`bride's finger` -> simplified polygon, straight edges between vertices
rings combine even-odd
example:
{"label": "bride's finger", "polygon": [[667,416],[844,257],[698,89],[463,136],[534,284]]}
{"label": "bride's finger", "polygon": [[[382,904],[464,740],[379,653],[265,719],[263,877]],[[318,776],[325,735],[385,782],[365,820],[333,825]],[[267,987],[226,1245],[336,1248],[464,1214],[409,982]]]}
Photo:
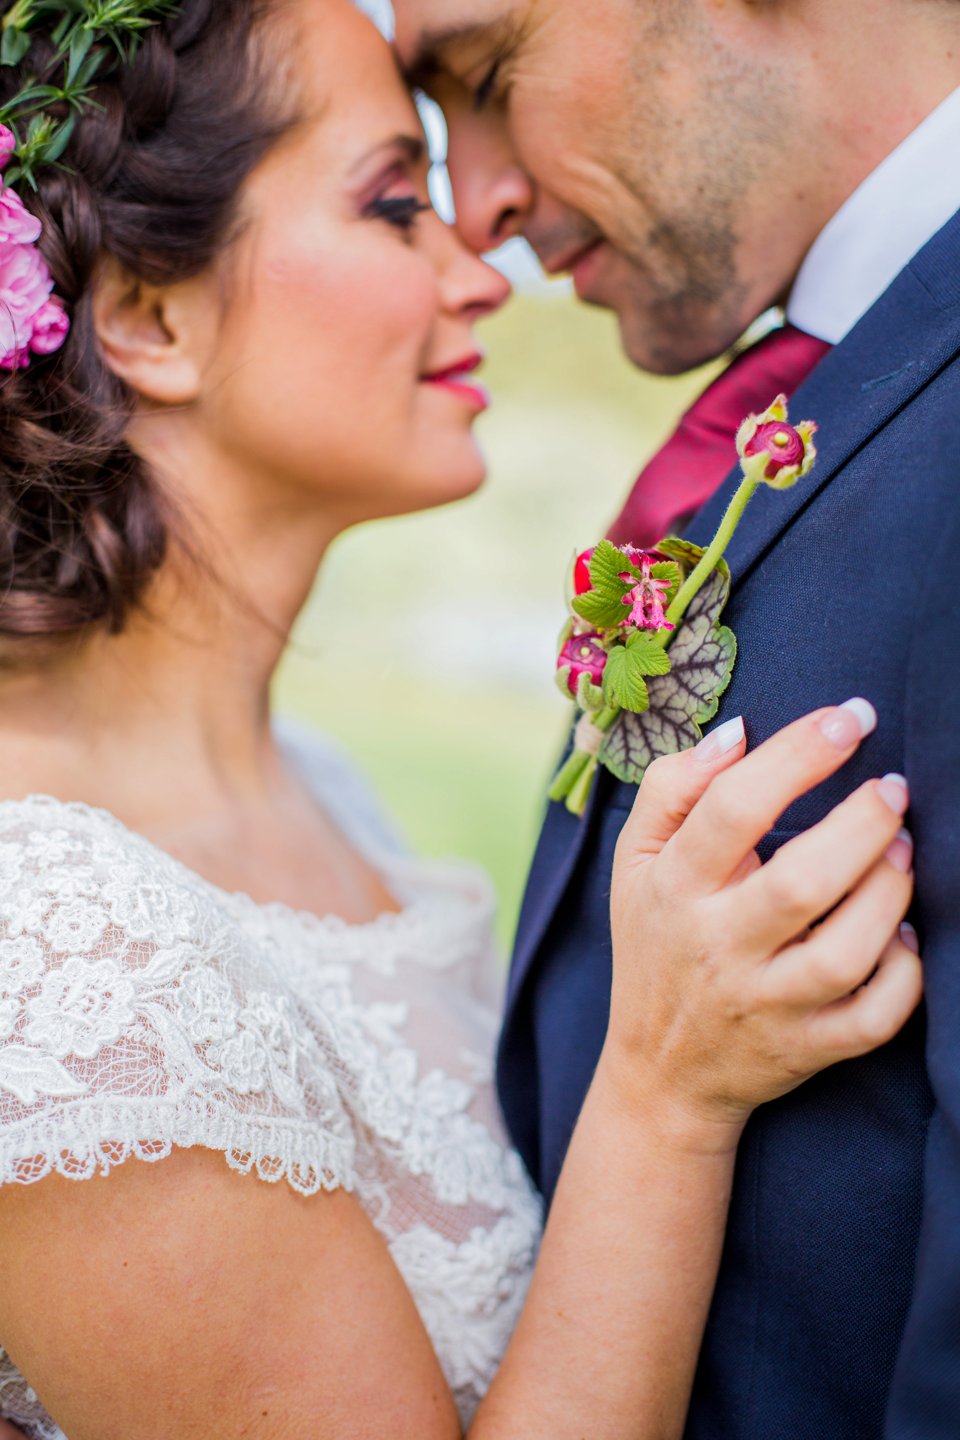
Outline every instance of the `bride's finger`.
{"label": "bride's finger", "polygon": [[776,733],[730,771],[716,778],[672,842],[675,884],[699,892],[721,889],[792,802],[838,770],[876,726],[876,713],[866,700],[854,699],[842,706],[813,712]]}
{"label": "bride's finger", "polygon": [[867,981],[907,912],[913,893],[913,875],[882,859],[839,907],[803,941],[792,945],[769,962],[763,985],[783,1002],[811,1011],[849,996]]}
{"label": "bride's finger", "polygon": [[892,1039],[900,1030],[922,999],[923,983],[921,961],[913,949],[898,938],[891,942],[881,958],[874,976],[856,993],[823,1009],[810,1022],[810,1042],[826,1064],[866,1054]]}
{"label": "bride's finger", "polygon": [[659,852],[684,821],[718,774],[742,758],[747,745],[742,717],[737,717],[712,732],[696,748],[658,759],[647,770],[628,819],[621,834],[621,843],[626,856],[643,859]]}
{"label": "bride's finger", "polygon": [[744,947],[758,956],[774,953],[835,907],[881,859],[898,835],[909,801],[907,787],[898,777],[888,777],[881,781],[870,781],[858,789],[817,824],[782,846],[768,863],[743,882],[737,891],[735,923]]}

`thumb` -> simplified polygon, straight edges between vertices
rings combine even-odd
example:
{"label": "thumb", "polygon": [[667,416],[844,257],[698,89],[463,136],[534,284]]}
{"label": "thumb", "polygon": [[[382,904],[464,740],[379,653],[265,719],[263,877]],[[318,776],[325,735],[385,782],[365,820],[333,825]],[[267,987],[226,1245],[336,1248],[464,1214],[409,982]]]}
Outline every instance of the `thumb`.
{"label": "thumb", "polygon": [[693,749],[659,758],[647,769],[621,836],[621,845],[626,853],[625,858],[642,859],[657,854],[677,831],[716,776],[743,757],[747,747],[743,718],[737,717],[716,728]]}

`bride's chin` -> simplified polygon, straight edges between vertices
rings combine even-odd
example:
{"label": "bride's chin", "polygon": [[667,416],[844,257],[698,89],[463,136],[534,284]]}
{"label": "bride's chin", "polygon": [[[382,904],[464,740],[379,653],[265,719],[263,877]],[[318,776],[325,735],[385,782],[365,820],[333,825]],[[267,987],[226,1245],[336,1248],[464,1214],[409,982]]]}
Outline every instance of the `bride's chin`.
{"label": "bride's chin", "polygon": [[438,445],[430,457],[429,469],[424,469],[421,486],[416,487],[423,496],[422,504],[410,508],[429,508],[467,498],[483,486],[488,477],[488,465],[473,434],[468,432],[457,445],[443,447]]}
{"label": "bride's chin", "polygon": [[467,498],[481,489],[488,479],[489,473],[487,462],[478,448],[474,447],[470,464],[464,466],[462,473],[458,475],[459,482],[455,487],[449,484],[449,476],[447,486],[451,492],[447,498],[448,502]]}
{"label": "bride's chin", "polygon": [[411,478],[413,483],[380,497],[382,507],[377,518],[386,518],[390,515],[412,514],[439,508],[467,499],[482,488],[488,477],[488,466],[477,450],[467,463],[463,461],[440,468],[432,465],[430,472]]}

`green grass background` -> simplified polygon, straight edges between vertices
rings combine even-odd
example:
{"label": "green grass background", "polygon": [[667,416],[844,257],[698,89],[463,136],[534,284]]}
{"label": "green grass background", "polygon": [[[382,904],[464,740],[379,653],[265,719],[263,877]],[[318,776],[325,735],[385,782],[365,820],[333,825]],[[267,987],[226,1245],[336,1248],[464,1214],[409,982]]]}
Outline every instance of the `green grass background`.
{"label": "green grass background", "polygon": [[552,681],[556,634],[564,617],[562,581],[570,555],[599,538],[617,512],[638,469],[671,431],[679,414],[704,385],[707,374],[665,380],[639,374],[622,358],[613,317],[582,307],[563,289],[520,295],[480,333],[490,358],[483,375],[496,401],[479,425],[492,475],[482,493],[453,507],[360,527],[340,539],[328,558],[277,679],[276,706],[337,737],[360,762],[413,845],[425,855],[467,857],[491,871],[500,899],[503,944],[510,943],[543,806],[543,794],[570,715]]}

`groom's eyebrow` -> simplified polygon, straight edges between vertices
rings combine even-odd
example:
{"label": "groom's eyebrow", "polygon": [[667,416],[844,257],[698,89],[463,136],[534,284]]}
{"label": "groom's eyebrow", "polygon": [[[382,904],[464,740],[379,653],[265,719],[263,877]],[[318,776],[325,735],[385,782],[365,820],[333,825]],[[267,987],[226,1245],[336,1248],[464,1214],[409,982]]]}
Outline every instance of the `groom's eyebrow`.
{"label": "groom's eyebrow", "polygon": [[419,36],[415,54],[403,67],[405,78],[410,86],[422,86],[440,71],[450,68],[450,62],[458,51],[476,47],[482,42],[485,51],[493,52],[507,49],[521,27],[513,16],[507,15],[499,19],[480,22],[465,22],[423,30]]}

